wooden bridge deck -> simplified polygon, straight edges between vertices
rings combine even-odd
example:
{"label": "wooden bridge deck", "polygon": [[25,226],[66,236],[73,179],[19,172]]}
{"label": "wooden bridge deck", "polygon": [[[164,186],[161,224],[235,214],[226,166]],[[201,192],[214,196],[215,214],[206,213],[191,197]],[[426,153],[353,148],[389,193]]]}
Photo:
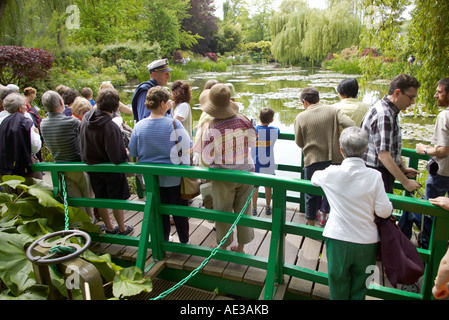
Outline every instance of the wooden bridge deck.
{"label": "wooden bridge deck", "polygon": [[[327,273],[327,262],[324,242],[304,237],[288,234],[285,240],[285,262],[291,264]],[[266,270],[241,265],[225,261],[211,259],[208,264],[199,272],[209,275],[264,287]],[[287,293],[314,299],[329,299],[329,288],[324,285],[285,275],[284,282]],[[190,244],[211,247],[216,246],[216,238],[213,221],[190,218]],[[94,253],[101,254],[109,253],[113,257],[129,261],[136,261],[138,248],[113,244],[93,243],[91,249]],[[195,269],[203,262],[203,257],[191,256],[186,254],[172,253],[168,252],[165,261],[165,267],[190,271]],[[245,246],[245,253],[262,257],[268,257],[270,235],[270,231],[255,229],[255,239]],[[135,226],[133,236],[140,236],[143,212],[125,211],[125,223]],[[286,214],[286,220],[297,223],[305,223],[304,213],[299,212],[298,208],[288,208]],[[261,203],[258,207],[258,215],[267,219],[264,208]],[[172,225],[172,234],[174,243],[178,241],[175,227]],[[151,255],[151,250],[148,250],[147,265],[154,261]],[[195,199],[191,206],[201,206],[201,199]],[[391,286],[386,279],[384,285]],[[375,299],[368,296],[367,299]]]}

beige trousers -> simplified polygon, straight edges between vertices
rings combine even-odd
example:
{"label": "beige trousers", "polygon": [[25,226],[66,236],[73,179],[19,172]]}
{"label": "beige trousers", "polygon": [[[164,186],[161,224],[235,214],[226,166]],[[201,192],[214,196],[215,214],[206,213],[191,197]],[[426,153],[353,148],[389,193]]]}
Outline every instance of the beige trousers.
{"label": "beige trousers", "polygon": [[[216,181],[212,181],[212,188],[213,206],[214,210],[235,213],[236,215],[240,213],[252,191],[253,186],[244,184],[230,182]],[[254,232],[253,228],[237,225],[237,242],[240,244],[246,244],[250,242],[254,239]],[[216,231],[217,243],[219,243],[229,230],[232,225],[230,224],[220,222],[216,222]],[[233,242],[233,234],[232,232],[224,245],[225,248]],[[244,213],[246,215],[250,215],[251,207],[249,204]]]}
{"label": "beige trousers", "polygon": [[[64,172],[67,190],[67,196],[72,197],[93,198],[94,196],[90,182],[88,174],[83,172]],[[79,209],[84,211],[90,216],[92,221],[94,217],[93,209],[89,207],[78,207]]]}

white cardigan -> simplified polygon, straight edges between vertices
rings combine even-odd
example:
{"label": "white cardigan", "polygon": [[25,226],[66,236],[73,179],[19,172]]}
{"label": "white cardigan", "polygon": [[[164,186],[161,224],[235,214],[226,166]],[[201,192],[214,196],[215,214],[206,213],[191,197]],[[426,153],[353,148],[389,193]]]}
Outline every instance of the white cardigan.
{"label": "white cardigan", "polygon": [[325,193],[331,209],[329,215],[323,234],[325,237],[354,243],[363,244],[375,243],[379,241],[379,237],[377,228],[374,222],[374,214],[384,218],[391,216],[393,207],[385,191],[383,182],[380,173],[374,169],[366,167],[363,159],[353,157],[344,159],[341,165],[333,165],[321,171],[316,171],[312,177],[311,181],[313,185],[321,187]]}

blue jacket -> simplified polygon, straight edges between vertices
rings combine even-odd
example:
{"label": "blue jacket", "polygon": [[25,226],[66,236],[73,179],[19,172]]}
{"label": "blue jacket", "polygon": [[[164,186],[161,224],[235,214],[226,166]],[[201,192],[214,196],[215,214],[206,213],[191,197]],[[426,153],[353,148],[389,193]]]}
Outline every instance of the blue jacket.
{"label": "blue jacket", "polygon": [[158,85],[157,81],[154,79],[150,79],[150,80],[142,83],[138,86],[136,90],[132,99],[132,108],[135,122],[137,122],[149,116],[150,112],[145,106],[146,95],[149,89]]}

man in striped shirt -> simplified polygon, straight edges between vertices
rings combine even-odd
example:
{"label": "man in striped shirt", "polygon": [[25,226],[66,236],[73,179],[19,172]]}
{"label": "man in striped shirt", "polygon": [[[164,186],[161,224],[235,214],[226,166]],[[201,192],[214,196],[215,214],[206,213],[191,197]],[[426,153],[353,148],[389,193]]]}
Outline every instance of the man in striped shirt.
{"label": "man in striped shirt", "polygon": [[393,187],[395,179],[399,181],[407,191],[412,192],[420,188],[420,184],[411,178],[415,177],[419,171],[412,168],[408,168],[404,164],[401,156],[402,142],[401,130],[398,116],[400,111],[406,110],[415,100],[420,83],[414,77],[404,74],[400,74],[393,79],[389,86],[388,95],[376,103],[367,113],[361,127],[368,132],[369,138],[368,147],[364,157],[367,166],[375,169],[381,172],[386,192],[393,193]]}
{"label": "man in striped shirt", "polygon": [[[80,148],[78,135],[81,122],[76,118],[63,114],[64,108],[64,103],[62,98],[56,91],[46,91],[42,97],[42,104],[48,113],[48,117],[44,118],[41,123],[41,132],[46,145],[50,151],[55,162],[80,162]],[[67,189],[68,197],[93,197],[89,180],[83,172],[65,172],[65,178]],[[94,218],[92,208],[79,208],[89,214],[93,222]]]}

